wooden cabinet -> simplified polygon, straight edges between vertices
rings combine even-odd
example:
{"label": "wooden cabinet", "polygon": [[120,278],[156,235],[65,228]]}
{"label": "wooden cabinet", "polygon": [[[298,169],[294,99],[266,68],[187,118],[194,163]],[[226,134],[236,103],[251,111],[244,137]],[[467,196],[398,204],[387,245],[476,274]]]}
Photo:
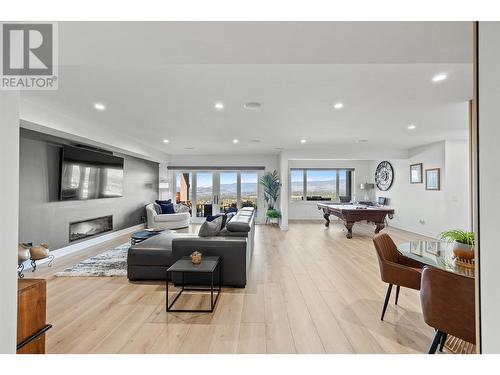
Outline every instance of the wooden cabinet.
{"label": "wooden cabinet", "polygon": [[[18,279],[18,297],[17,336],[18,354],[45,354],[45,332],[50,326],[46,324],[46,281],[42,279]],[[21,347],[19,346],[25,344]]]}

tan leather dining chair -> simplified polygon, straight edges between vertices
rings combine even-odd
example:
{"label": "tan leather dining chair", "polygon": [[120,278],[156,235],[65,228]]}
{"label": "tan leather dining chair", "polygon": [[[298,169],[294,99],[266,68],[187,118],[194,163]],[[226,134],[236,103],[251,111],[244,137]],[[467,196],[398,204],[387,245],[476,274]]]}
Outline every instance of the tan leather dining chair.
{"label": "tan leather dining chair", "polygon": [[417,290],[420,290],[421,271],[423,264],[409,258],[405,257],[399,253],[395,244],[389,235],[385,233],[379,233],[372,238],[377,252],[380,271],[382,281],[389,283],[387,291],[381,316],[381,320],[383,320],[390,297],[393,285],[397,285],[395,304],[397,305],[401,286]]}
{"label": "tan leather dining chair", "polygon": [[422,272],[422,285],[420,295],[424,322],[437,330],[429,350],[429,354],[434,354],[439,344],[441,352],[448,334],[473,344],[475,345],[475,292],[474,279],[438,269],[425,266]]}

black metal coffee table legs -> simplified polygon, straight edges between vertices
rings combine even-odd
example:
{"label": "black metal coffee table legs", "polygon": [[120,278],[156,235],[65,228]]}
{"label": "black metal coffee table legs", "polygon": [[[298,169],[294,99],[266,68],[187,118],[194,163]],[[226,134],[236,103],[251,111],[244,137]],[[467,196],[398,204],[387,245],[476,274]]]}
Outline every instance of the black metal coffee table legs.
{"label": "black metal coffee table legs", "polygon": [[[166,293],[166,312],[206,313],[210,313],[214,311],[221,292],[222,284],[222,267],[220,262],[218,261],[214,269],[210,271],[194,271],[195,273],[210,274],[210,287],[197,287],[187,286],[185,282],[185,274],[194,272],[190,270],[167,270]],[[210,309],[177,309],[173,307],[183,293],[185,291],[191,291],[210,292]],[[169,282],[170,276],[174,273],[181,273],[181,278],[180,291],[175,296],[171,302],[169,302]],[[214,276],[217,270],[217,287],[214,286]]]}

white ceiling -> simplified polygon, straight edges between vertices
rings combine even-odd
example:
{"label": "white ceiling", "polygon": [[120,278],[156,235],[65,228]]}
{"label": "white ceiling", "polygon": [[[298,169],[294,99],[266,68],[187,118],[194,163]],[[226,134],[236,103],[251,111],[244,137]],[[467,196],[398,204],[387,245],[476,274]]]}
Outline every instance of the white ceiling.
{"label": "white ceiling", "polygon": [[[171,154],[278,153],[280,148],[288,150],[328,149],[347,144],[359,147],[358,139],[367,139],[372,147],[408,148],[445,139],[465,139],[467,134],[467,102],[472,96],[472,24],[460,22],[410,22],[233,23],[63,23],[59,25],[60,44],[59,91],[26,91],[22,93],[21,118],[91,138],[117,146],[131,141]],[[262,110],[246,111],[242,105],[249,101],[262,102]],[[449,79],[436,84],[431,81],[433,74],[447,72]],[[95,101],[107,105],[107,111],[97,112],[92,106]],[[213,107],[215,101],[225,102],[224,111],[215,111]],[[341,110],[333,110],[332,105],[339,100],[346,106]],[[406,128],[411,122],[418,127],[411,132]],[[171,141],[168,145],[161,142],[165,137]],[[307,144],[300,144],[299,139],[307,139]],[[239,139],[238,145],[231,142],[234,138]]]}

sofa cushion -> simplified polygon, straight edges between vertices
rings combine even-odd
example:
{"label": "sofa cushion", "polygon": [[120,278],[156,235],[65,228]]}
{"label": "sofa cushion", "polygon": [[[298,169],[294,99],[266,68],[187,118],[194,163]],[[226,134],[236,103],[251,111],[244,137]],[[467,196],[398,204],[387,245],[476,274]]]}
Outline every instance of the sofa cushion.
{"label": "sofa cushion", "polygon": [[250,232],[242,231],[230,231],[226,228],[224,228],[219,232],[218,236],[221,237],[248,237],[248,233]]}
{"label": "sofa cushion", "polygon": [[226,220],[225,225],[227,225],[227,223],[237,214],[234,212],[228,212],[226,215]]}
{"label": "sofa cushion", "polygon": [[242,216],[236,216],[228,223],[227,223],[226,227],[229,231],[236,232],[249,232],[251,228],[250,227],[250,217]]}
{"label": "sofa cushion", "polygon": [[156,222],[168,222],[183,221],[189,219],[190,216],[189,211],[185,213],[164,214],[158,215],[154,218]]}
{"label": "sofa cushion", "polygon": [[161,208],[161,214],[175,214],[174,206],[172,203],[168,203],[166,204],[159,204]]}
{"label": "sofa cushion", "polygon": [[172,264],[172,240],[175,238],[199,237],[196,234],[184,233],[166,232],[152,237],[140,243],[129,248],[128,252],[127,263],[129,266],[134,265],[168,266]]}
{"label": "sofa cushion", "polygon": [[220,216],[211,221],[205,221],[200,228],[198,235],[201,237],[210,237],[217,236],[220,231],[222,227],[223,218],[224,217]]}
{"label": "sofa cushion", "polygon": [[224,228],[227,221],[227,215],[223,213],[221,213],[214,215],[210,215],[206,217],[206,221],[212,222],[214,220],[219,217],[223,218],[222,219],[221,228],[222,230]]}
{"label": "sofa cushion", "polygon": [[155,200],[155,204],[156,203],[161,205],[162,204],[167,204],[172,203],[171,199],[167,199],[169,200]]}
{"label": "sofa cushion", "polygon": [[189,207],[181,203],[176,203],[178,204],[174,204],[174,209],[175,213],[184,213],[189,212]]}

